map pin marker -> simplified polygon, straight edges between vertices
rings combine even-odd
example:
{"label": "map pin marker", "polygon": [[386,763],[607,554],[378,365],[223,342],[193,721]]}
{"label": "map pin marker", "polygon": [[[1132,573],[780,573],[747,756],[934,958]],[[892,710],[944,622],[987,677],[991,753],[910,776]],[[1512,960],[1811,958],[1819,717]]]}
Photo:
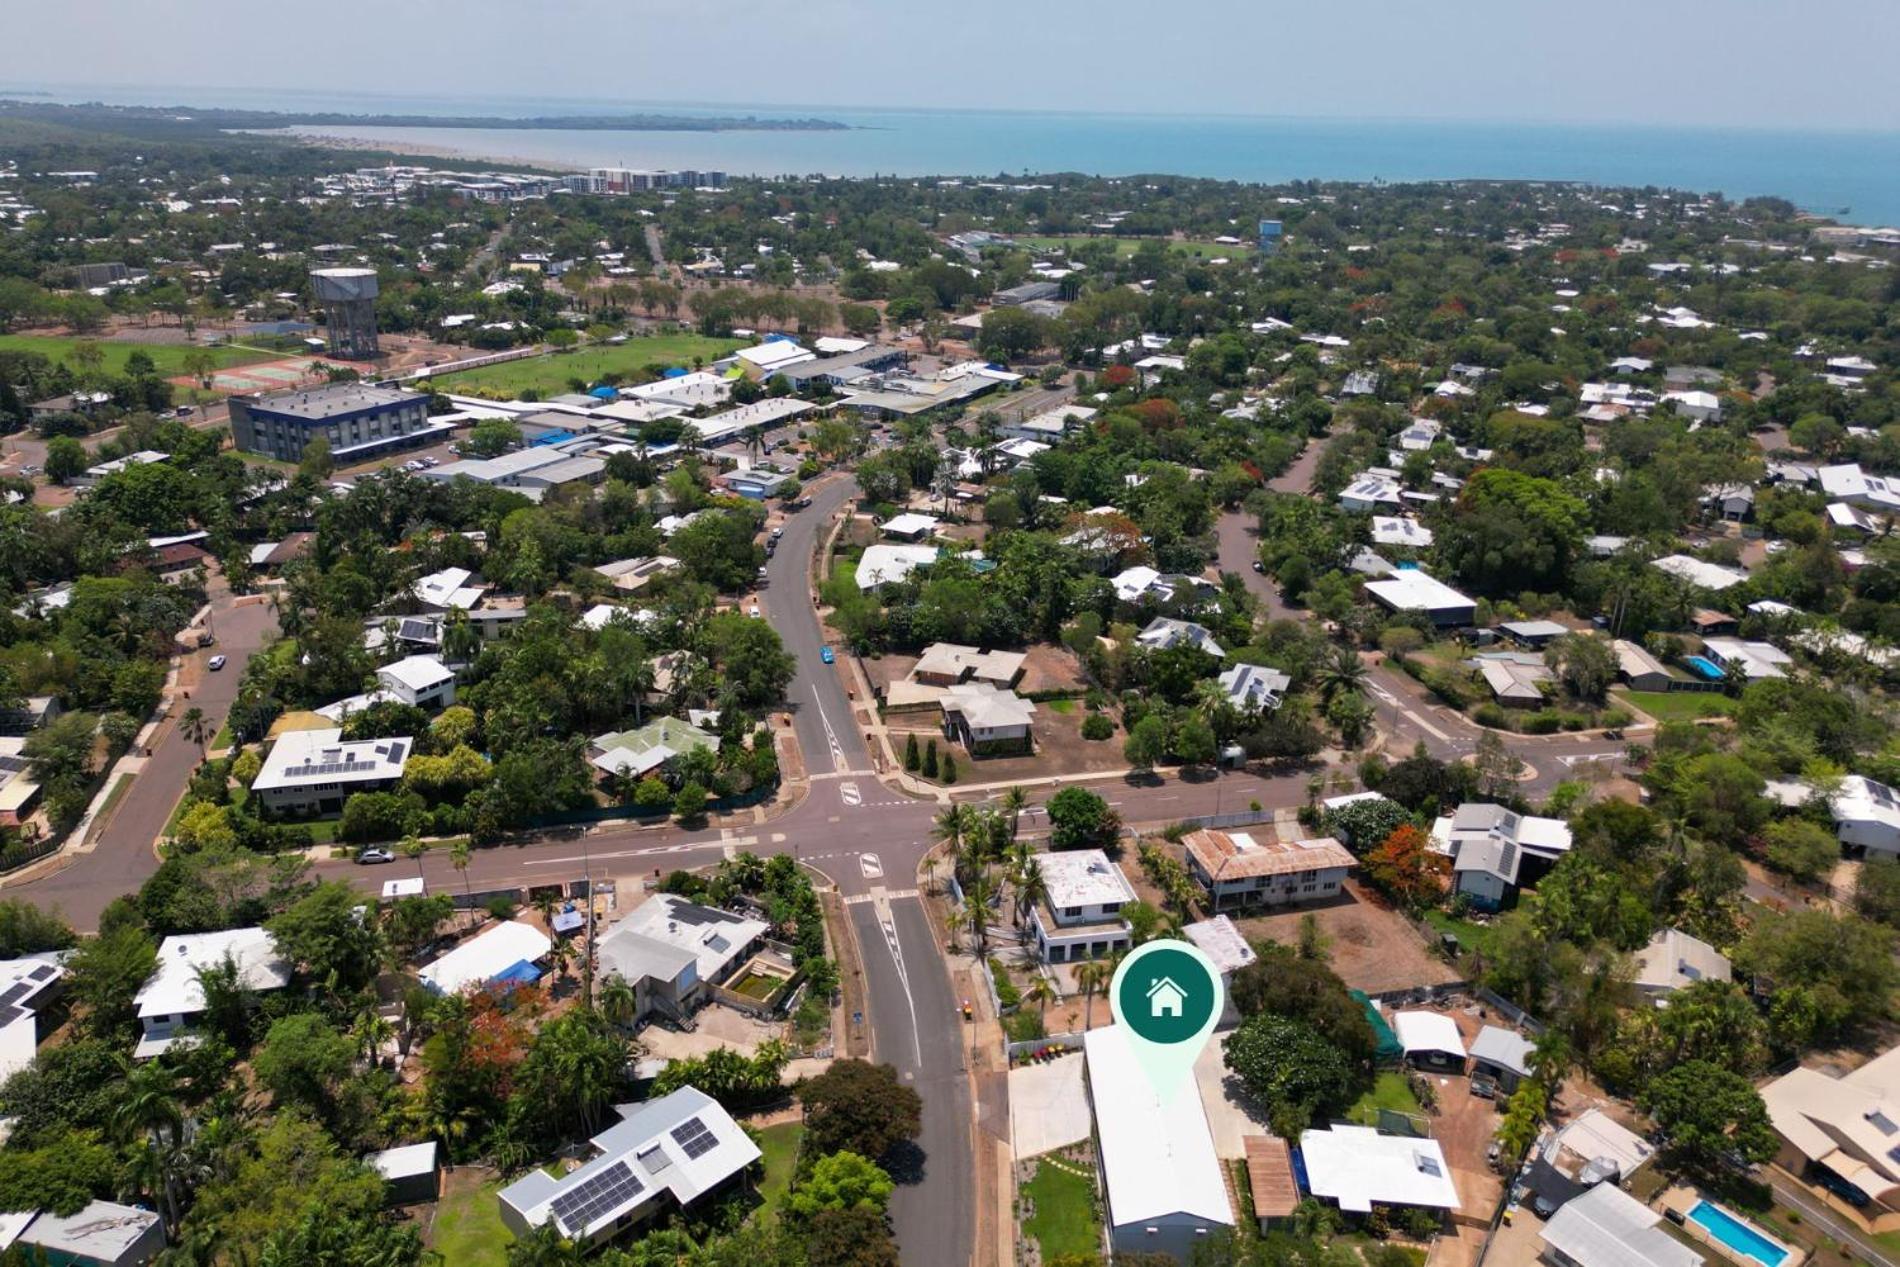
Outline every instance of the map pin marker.
{"label": "map pin marker", "polygon": [[1162,1101],[1170,1099],[1191,1081],[1191,1068],[1213,1031],[1224,1007],[1224,987],[1217,967],[1198,947],[1181,940],[1161,939],[1141,945],[1122,960],[1112,980],[1109,992],[1112,1014],[1128,1034],[1137,1059]]}

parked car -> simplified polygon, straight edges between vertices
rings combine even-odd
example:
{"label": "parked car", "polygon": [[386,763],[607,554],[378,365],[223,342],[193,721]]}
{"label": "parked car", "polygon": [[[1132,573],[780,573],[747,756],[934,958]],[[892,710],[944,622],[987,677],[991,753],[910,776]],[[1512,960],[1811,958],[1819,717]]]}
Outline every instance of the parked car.
{"label": "parked car", "polygon": [[771,541],[776,541],[783,535],[784,529],[781,525],[772,529],[770,536]]}
{"label": "parked car", "polygon": [[1266,570],[1264,563],[1256,559],[1252,564],[1252,568],[1256,573],[1265,574]]}
{"label": "parked car", "polygon": [[208,670],[215,672],[222,670],[225,666],[227,662],[227,657],[222,654],[212,656],[207,663]]}
{"label": "parked car", "polygon": [[820,657],[822,662],[827,665],[831,665],[835,663],[835,656],[832,648],[828,645],[823,645],[820,650]]}
{"label": "parked car", "polygon": [[1487,1163],[1492,1170],[1497,1170],[1499,1166],[1501,1157],[1501,1143],[1495,1139],[1490,1142],[1487,1152]]}
{"label": "parked car", "polygon": [[1481,1098],[1496,1100],[1498,1092],[1498,1087],[1495,1081],[1487,1075],[1475,1072],[1470,1079],[1470,1093]]}
{"label": "parked car", "polygon": [[393,862],[395,858],[393,851],[385,847],[379,846],[370,846],[360,851],[356,859],[358,864],[369,865]]}
{"label": "parked car", "polygon": [[180,418],[192,416],[195,411],[194,407],[190,405],[184,405],[176,408],[175,412],[175,416]]}
{"label": "parked car", "polygon": [[808,496],[802,496],[791,503],[792,508],[796,510],[801,510],[809,508],[813,503],[813,499]]}
{"label": "parked car", "polygon": [[754,602],[747,611],[747,616],[754,619],[762,618],[762,610],[758,604]]}

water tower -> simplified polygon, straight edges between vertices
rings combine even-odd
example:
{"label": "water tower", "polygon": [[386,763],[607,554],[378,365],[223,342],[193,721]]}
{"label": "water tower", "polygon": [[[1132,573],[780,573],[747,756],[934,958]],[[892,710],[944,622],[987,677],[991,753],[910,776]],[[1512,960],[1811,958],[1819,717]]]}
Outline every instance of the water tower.
{"label": "water tower", "polygon": [[340,358],[364,360],[376,357],[379,351],[375,314],[375,304],[379,291],[376,271],[367,268],[333,267],[312,270],[310,275],[316,300],[325,310],[330,355]]}

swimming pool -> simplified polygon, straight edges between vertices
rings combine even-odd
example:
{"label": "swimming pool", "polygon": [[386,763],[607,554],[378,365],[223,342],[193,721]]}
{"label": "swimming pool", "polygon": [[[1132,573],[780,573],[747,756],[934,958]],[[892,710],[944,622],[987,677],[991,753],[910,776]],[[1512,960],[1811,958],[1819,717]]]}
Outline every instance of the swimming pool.
{"label": "swimming pool", "polygon": [[1723,669],[1708,658],[1699,656],[1684,656],[1684,663],[1702,677],[1710,681],[1719,681],[1724,679],[1725,673]]}
{"label": "swimming pool", "polygon": [[1706,1200],[1701,1200],[1686,1216],[1702,1227],[1720,1244],[1739,1255],[1769,1267],[1777,1267],[1789,1257],[1789,1251],[1721,1208]]}

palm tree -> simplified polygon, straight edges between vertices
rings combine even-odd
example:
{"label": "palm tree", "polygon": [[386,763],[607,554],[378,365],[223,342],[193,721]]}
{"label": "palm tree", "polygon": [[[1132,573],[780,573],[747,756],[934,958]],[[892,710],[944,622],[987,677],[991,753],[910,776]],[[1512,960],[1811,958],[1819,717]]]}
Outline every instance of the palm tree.
{"label": "palm tree", "polygon": [[214,732],[204,712],[198,707],[194,705],[183,714],[180,721],[180,731],[188,741],[195,743],[201,749],[201,764],[205,758],[208,741]]}
{"label": "palm tree", "polygon": [[1333,649],[1332,655],[1315,670],[1315,682],[1323,701],[1329,703],[1338,693],[1355,694],[1361,692],[1368,674],[1366,668],[1356,652],[1349,648],[1338,646]]}
{"label": "palm tree", "polygon": [[175,1146],[182,1141],[184,1117],[179,1097],[180,1089],[176,1074],[158,1062],[135,1064],[121,1058],[121,1099],[112,1116],[113,1125],[123,1139],[130,1140],[142,1134]]}
{"label": "palm tree", "polygon": [[429,847],[418,834],[412,832],[405,835],[400,844],[400,851],[404,857],[412,859],[416,862],[419,880],[425,880],[422,863]]}
{"label": "palm tree", "polygon": [[1048,976],[1038,973],[1032,978],[1027,991],[1027,998],[1038,1005],[1039,1020],[1043,1020],[1046,1032],[1046,1012],[1049,1004],[1059,999],[1059,992]]}
{"label": "palm tree", "polygon": [[1020,818],[1029,801],[1029,795],[1026,790],[1020,786],[1012,786],[1005,791],[1000,800],[1001,810],[1009,815],[1009,838],[1013,843],[1018,836]]}
{"label": "palm tree", "polygon": [[1092,1023],[1092,1002],[1096,994],[1105,992],[1113,971],[1112,963],[1104,960],[1088,960],[1075,968],[1075,978],[1084,995],[1085,1001],[1085,1031]]}
{"label": "palm tree", "polygon": [[462,837],[457,839],[451,844],[449,852],[452,865],[461,876],[464,885],[467,908],[473,910],[472,893],[468,872],[472,859],[472,850],[468,838]]}
{"label": "palm tree", "polygon": [[360,1058],[372,1063],[378,1060],[383,1047],[394,1036],[395,1030],[390,1021],[374,1011],[367,1010],[359,1015],[353,1028],[357,1037]]}
{"label": "palm tree", "polygon": [[601,984],[599,1000],[600,1011],[609,1022],[623,1027],[632,1023],[637,1013],[638,1005],[637,990],[618,972],[609,974]]}
{"label": "palm tree", "polygon": [[990,893],[990,883],[987,877],[979,873],[970,878],[965,886],[964,918],[976,941],[976,953],[979,958],[986,958],[989,920],[988,901]]}
{"label": "palm tree", "polygon": [[1048,891],[1040,862],[1030,857],[1014,876],[1014,894],[1018,927],[1026,924],[1028,911],[1033,910],[1036,904],[1047,897]]}
{"label": "palm tree", "polygon": [[971,808],[962,804],[952,803],[937,814],[933,822],[933,836],[936,841],[949,845],[952,855],[958,859],[959,883],[965,879],[962,870],[962,843],[971,823]]}

